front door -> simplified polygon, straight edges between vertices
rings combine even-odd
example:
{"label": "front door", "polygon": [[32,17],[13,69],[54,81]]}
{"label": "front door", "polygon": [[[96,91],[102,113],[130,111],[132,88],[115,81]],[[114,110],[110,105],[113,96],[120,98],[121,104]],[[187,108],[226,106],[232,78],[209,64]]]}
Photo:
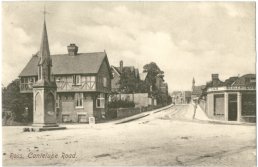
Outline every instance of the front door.
{"label": "front door", "polygon": [[231,121],[236,121],[237,119],[237,95],[235,94],[229,94],[229,100],[228,105],[229,103],[228,108],[229,106],[228,111],[228,120]]}

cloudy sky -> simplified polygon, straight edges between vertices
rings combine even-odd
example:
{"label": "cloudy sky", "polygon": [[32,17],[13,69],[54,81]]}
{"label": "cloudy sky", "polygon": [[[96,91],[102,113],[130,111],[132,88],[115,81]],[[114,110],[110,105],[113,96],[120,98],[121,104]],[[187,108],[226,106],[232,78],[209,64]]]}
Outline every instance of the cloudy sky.
{"label": "cloudy sky", "polygon": [[[106,50],[111,65],[118,66],[120,60],[123,60],[125,65],[134,65],[142,71],[143,65],[152,62],[156,62],[161,69],[165,72],[165,79],[169,86],[169,90],[189,90],[191,87],[192,78],[195,77],[196,85],[203,84],[210,80],[212,73],[219,73],[222,80],[232,76],[242,75],[248,73],[255,73],[255,2],[218,2],[214,3],[208,2],[111,2],[51,2],[46,4],[46,8],[49,13],[46,17],[51,54],[66,53],[67,51],[66,47],[71,43],[76,43],[79,48],[79,52],[96,52]],[[18,76],[21,71],[34,53],[39,50],[43,21],[42,11],[45,3],[35,2],[4,2],[2,5],[2,28],[3,34],[2,45],[3,49],[2,66],[2,82],[5,86]]]}

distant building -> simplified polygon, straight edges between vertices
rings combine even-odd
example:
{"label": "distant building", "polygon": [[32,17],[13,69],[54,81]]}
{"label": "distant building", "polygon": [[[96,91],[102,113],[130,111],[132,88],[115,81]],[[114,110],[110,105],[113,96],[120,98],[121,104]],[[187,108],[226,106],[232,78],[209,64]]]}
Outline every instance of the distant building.
{"label": "distant building", "polygon": [[256,74],[248,74],[240,77],[231,77],[223,82],[225,83],[220,82],[215,84],[210,83],[207,87],[207,91],[206,112],[209,118],[229,121],[250,122],[256,122]]}
{"label": "distant building", "polygon": [[139,72],[138,68],[136,68],[133,66],[125,66],[124,67],[123,62],[121,59],[120,64],[120,66],[119,67],[111,66],[111,69],[113,77],[111,81],[111,84],[112,92],[119,92],[120,86],[120,82],[121,76],[122,74],[128,76],[126,77],[131,77],[137,80],[139,80],[140,79]]}
{"label": "distant building", "polygon": [[[88,118],[94,116],[97,120],[105,117],[105,114],[107,110],[107,97],[111,90],[111,79],[112,75],[108,59],[106,52],[84,53],[78,53],[78,48],[75,44],[71,44],[67,47],[68,53],[56,55],[51,55],[52,63],[53,64],[51,76],[57,85],[56,106],[58,122],[88,122]],[[34,54],[20,74],[20,93],[32,93],[32,86],[38,79],[38,64],[40,61],[38,54]],[[43,41],[46,42],[47,47],[49,42]]]}
{"label": "distant building", "polygon": [[172,99],[172,102],[176,104],[189,104],[191,101],[191,91],[173,91],[171,95]]}
{"label": "distant building", "polygon": [[202,95],[206,86],[205,85],[195,86],[195,79],[193,78],[192,84],[192,88],[191,99],[194,100],[198,100]]}

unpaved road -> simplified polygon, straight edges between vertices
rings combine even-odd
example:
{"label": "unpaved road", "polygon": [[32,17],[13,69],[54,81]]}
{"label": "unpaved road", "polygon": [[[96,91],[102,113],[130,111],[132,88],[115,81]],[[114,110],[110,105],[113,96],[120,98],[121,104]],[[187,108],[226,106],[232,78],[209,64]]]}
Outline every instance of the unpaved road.
{"label": "unpaved road", "polygon": [[[3,127],[3,164],[6,165],[69,165],[110,165],[129,165],[182,166],[256,166],[256,126],[212,124],[193,122],[188,117],[192,114],[189,105],[178,105],[171,108],[148,116],[138,120],[122,124],[107,123],[97,124],[93,126],[85,125],[66,125],[68,129],[60,131],[51,131],[36,133],[21,132],[22,127]],[[43,158],[38,155],[40,154],[57,155],[53,158]],[[68,154],[72,155],[68,159]],[[35,158],[32,156],[39,156]]]}

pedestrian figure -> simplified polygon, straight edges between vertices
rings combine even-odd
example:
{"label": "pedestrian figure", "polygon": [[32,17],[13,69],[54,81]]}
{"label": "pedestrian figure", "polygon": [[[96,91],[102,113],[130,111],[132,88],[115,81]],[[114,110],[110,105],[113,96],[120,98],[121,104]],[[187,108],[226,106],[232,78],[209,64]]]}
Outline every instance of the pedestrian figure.
{"label": "pedestrian figure", "polygon": [[197,107],[197,103],[198,102],[194,101],[194,111],[193,118],[192,118],[194,121],[196,112]]}

